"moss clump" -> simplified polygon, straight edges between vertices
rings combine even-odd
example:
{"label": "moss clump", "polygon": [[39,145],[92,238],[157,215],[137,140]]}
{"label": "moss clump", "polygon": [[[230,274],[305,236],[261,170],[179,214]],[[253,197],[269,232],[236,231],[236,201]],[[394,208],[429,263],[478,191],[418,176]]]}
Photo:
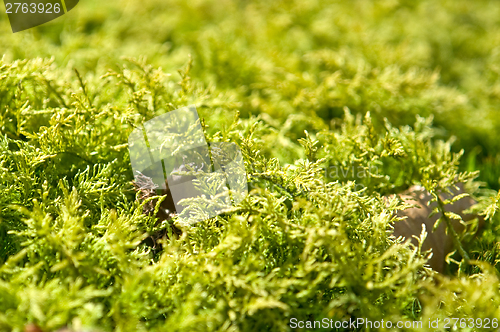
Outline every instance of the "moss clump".
{"label": "moss clump", "polygon": [[[290,330],[290,319],[307,320],[363,318],[386,321],[500,317],[500,292],[498,288],[498,214],[500,196],[493,190],[498,184],[496,126],[498,119],[494,110],[498,105],[495,42],[499,16],[493,3],[456,1],[384,2],[356,1],[349,5],[333,2],[252,2],[229,1],[110,3],[97,7],[96,1],[87,1],[71,12],[74,20],[35,29],[21,37],[1,35],[0,49],[5,55],[0,66],[0,330],[22,331],[30,322],[49,332],[64,327],[110,331],[245,331]],[[187,228],[172,219],[154,217],[162,200],[143,200],[143,195],[134,191],[127,146],[128,135],[137,126],[155,116],[196,103],[208,141],[238,143],[244,157],[250,192],[243,202],[225,214]],[[425,266],[430,253],[391,235],[397,212],[408,207],[395,195],[415,184],[422,184],[435,198],[458,182],[466,182],[481,203],[475,209],[488,219],[482,235],[471,240],[472,228],[460,234],[464,251],[471,257],[467,263],[458,252],[451,256],[448,276],[437,275]],[[439,202],[437,212],[444,212],[447,202]],[[153,236],[160,247],[146,240]],[[405,22],[405,31],[396,31]]]}

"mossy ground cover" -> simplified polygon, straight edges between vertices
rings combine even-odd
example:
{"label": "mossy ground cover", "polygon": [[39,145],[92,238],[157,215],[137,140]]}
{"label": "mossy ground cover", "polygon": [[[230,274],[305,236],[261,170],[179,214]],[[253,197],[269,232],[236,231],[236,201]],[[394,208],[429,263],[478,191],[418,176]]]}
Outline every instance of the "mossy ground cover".
{"label": "mossy ground cover", "polygon": [[[289,331],[289,319],[308,320],[361,318],[391,321],[455,318],[500,318],[499,260],[499,209],[500,139],[500,7],[496,1],[234,1],[84,1],[59,20],[23,33],[11,34],[6,15],[0,16],[0,130],[0,331],[22,331],[30,322],[49,332],[66,326],[76,330],[119,331]],[[144,214],[140,194],[135,192],[127,144],[128,135],[138,125],[168,111],[196,104],[209,142],[237,142],[244,156],[250,194],[241,204],[222,215],[187,228]],[[483,231],[476,236],[473,223],[460,237],[471,261],[465,262],[458,252],[450,258],[446,275],[437,275],[425,266],[429,253],[391,235],[396,212],[408,206],[395,195],[418,183],[436,197],[458,182],[468,182],[468,190],[480,203],[474,210],[487,218]],[[151,245],[150,237],[157,238],[158,246]]]}

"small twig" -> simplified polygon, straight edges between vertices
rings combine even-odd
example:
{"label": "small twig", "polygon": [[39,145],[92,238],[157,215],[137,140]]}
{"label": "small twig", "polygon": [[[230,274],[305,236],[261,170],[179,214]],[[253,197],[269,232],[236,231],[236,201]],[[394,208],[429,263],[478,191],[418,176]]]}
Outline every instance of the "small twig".
{"label": "small twig", "polygon": [[445,220],[448,230],[450,233],[454,244],[456,249],[457,249],[462,257],[465,261],[465,263],[469,264],[470,260],[469,256],[465,249],[463,247],[460,240],[459,236],[453,227],[451,223],[451,221],[446,214],[446,210],[445,209],[444,204],[440,197],[436,193],[435,198],[436,196],[438,206],[442,214],[442,218]]}

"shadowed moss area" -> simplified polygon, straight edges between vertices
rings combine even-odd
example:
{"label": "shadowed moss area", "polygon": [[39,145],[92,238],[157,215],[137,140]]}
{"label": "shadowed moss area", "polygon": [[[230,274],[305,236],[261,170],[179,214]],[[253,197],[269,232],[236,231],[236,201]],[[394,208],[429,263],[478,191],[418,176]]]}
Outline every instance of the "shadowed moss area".
{"label": "shadowed moss area", "polygon": [[[429,320],[449,318],[500,318],[499,259],[500,157],[500,115],[500,7],[496,1],[213,1],[86,1],[55,21],[12,35],[7,15],[0,15],[0,180],[0,331],[22,331],[31,323],[47,332],[67,327],[79,331],[291,331],[290,318],[304,321],[364,319],[389,321],[422,320],[425,331]],[[208,141],[238,143],[244,158],[250,194],[232,210],[189,228],[172,219],[156,218],[163,200],[134,191],[127,141],[133,129],[159,115],[189,105],[196,105]],[[446,274],[437,274],[425,265],[430,253],[391,235],[397,212],[409,207],[396,195],[415,185],[423,185],[435,198],[457,183],[466,183],[467,192],[479,202],[472,212],[487,219],[484,228],[476,235],[476,219],[459,235],[460,247],[448,259]],[[436,213],[445,212],[450,201],[438,201]],[[462,218],[449,212],[439,222]]]}

